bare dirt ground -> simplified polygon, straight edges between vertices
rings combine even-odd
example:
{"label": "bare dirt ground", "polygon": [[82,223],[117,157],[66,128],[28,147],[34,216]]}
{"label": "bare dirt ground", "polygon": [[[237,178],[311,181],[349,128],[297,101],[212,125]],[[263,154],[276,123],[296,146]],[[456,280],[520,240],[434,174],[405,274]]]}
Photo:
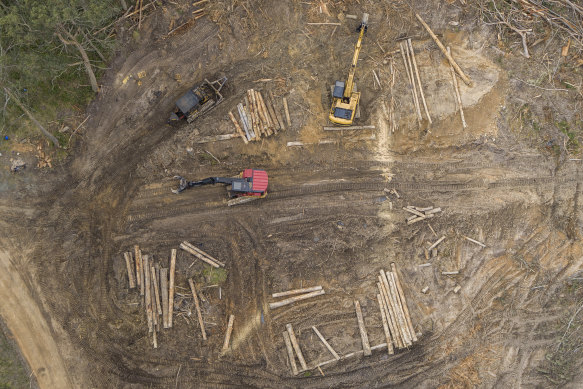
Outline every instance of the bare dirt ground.
{"label": "bare dirt ground", "polygon": [[[208,8],[209,15],[185,31],[162,40],[172,19],[191,12],[188,4],[159,6],[145,21],[136,45],[122,49],[104,80],[102,91],[89,109],[90,119],[75,156],[49,173],[36,171],[17,176],[2,173],[0,271],[0,311],[41,387],[316,387],[542,387],[559,383],[577,386],[573,375],[583,360],[578,353],[566,363],[557,357],[575,348],[572,334],[581,326],[575,314],[582,296],[580,286],[583,251],[581,244],[581,162],[536,143],[523,129],[515,107],[529,101],[532,112],[550,110],[556,118],[569,117],[579,102],[576,93],[530,88],[521,77],[534,71],[516,53],[499,57],[495,32],[480,26],[471,11],[437,2],[414,5],[450,45],[460,64],[475,81],[475,87],[461,86],[468,128],[463,131],[455,107],[447,62],[405,7],[385,2],[329,2],[321,14],[318,2],[262,1],[246,8]],[[177,285],[186,296],[190,276],[200,284],[209,339],[203,341],[194,315],[177,314],[173,329],[161,331],[156,351],[152,347],[138,293],[129,289],[122,253],[137,244],[166,267],[170,251],[186,239],[226,262],[227,278],[219,290],[209,285],[202,265],[183,252],[178,252]],[[393,261],[401,271],[413,323],[422,336],[417,344],[390,357],[385,352],[341,361],[293,378],[281,334],[287,323],[293,324],[310,366],[331,358],[310,329],[315,324],[341,355],[361,349],[353,299],[361,302],[371,345],[385,342],[374,288],[377,273]],[[353,50],[357,22],[337,15],[371,13],[357,76],[359,90],[363,91],[361,123],[376,125],[375,140],[363,142],[345,134],[325,135],[328,84],[344,76]],[[289,99],[293,128],[263,141],[244,145],[240,139],[197,145],[198,136],[233,132],[227,115],[250,88],[270,90]],[[268,198],[233,208],[226,208],[224,187],[207,187],[172,195],[175,173],[190,178],[233,175],[248,167],[265,168],[271,177]],[[197,81],[227,75],[226,100],[208,116],[177,129],[164,124],[175,99]],[[400,35],[412,35],[433,123],[417,125],[400,55],[390,55]],[[429,221],[437,235],[446,237],[430,267],[423,267],[425,243],[437,240],[426,222],[406,226],[405,205],[442,207],[443,213]],[[323,285],[326,295],[277,310],[266,308],[273,292],[311,285]],[[390,132],[385,111],[391,63],[396,72],[397,130]],[[229,313],[236,315],[231,353],[219,355]],[[287,149],[286,141],[314,142],[336,136],[339,143]],[[340,21],[341,26],[307,26],[305,22]],[[372,68],[380,72],[381,88],[373,86]],[[466,241],[464,235],[486,243],[485,249]],[[401,197],[386,197],[383,188],[396,189]],[[549,132],[549,142],[561,145],[561,139]],[[440,272],[459,270],[459,275],[445,276]],[[147,72],[138,85],[137,72]],[[450,20],[463,27],[450,29]]]}

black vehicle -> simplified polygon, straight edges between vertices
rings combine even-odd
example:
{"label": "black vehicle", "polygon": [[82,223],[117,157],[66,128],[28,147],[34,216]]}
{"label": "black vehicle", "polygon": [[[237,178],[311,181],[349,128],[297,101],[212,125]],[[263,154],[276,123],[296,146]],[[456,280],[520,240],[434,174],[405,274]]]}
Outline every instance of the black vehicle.
{"label": "black vehicle", "polygon": [[227,80],[227,76],[212,82],[205,79],[203,83],[190,90],[176,101],[176,107],[174,111],[170,116],[169,123],[179,121],[185,119],[189,124],[196,119],[196,118],[212,109],[222,102],[224,98],[220,92]]}

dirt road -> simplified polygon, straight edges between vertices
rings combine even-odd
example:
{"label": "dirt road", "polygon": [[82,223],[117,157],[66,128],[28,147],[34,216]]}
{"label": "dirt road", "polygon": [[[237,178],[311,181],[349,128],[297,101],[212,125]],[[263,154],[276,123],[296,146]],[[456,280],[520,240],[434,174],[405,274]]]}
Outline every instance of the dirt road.
{"label": "dirt road", "polygon": [[0,314],[5,323],[12,333],[38,384],[42,388],[73,388],[68,372],[56,343],[51,329],[39,307],[38,302],[33,299],[27,285],[21,278],[12,261],[10,254],[4,251],[0,251]]}

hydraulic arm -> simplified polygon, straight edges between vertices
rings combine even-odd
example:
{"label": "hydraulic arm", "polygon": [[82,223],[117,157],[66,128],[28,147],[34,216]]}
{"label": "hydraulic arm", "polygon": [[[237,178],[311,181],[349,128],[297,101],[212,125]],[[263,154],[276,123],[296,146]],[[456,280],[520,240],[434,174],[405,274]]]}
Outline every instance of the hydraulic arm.
{"label": "hydraulic arm", "polygon": [[351,125],[353,121],[360,98],[360,92],[354,91],[355,87],[354,79],[363,38],[367,28],[369,14],[364,13],[362,21],[358,28],[359,36],[355,49],[348,77],[346,83],[337,80],[333,89],[333,101],[329,117],[330,121],[336,124],[345,125]]}

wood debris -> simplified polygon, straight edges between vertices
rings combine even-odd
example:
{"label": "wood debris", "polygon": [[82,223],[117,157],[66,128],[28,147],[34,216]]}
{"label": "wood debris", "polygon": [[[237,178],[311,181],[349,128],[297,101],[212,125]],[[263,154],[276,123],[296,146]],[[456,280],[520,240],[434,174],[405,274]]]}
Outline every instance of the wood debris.
{"label": "wood debris", "polygon": [[208,264],[216,268],[223,267],[225,266],[225,264],[193,245],[188,242],[184,241],[178,246],[185,251],[186,251]]}
{"label": "wood debris", "polygon": [[422,85],[419,74],[415,56],[412,44],[410,37],[407,41],[407,47],[410,52],[413,65],[413,69],[415,72],[417,82],[419,89],[420,95],[424,108],[425,113],[430,124],[432,124],[432,120],[429,113],[423,90]]}
{"label": "wood debris", "polygon": [[40,168],[47,167],[52,168],[52,160],[44,151],[42,147],[42,145],[38,145],[37,148],[37,159],[38,157],[37,167]]}
{"label": "wood debris", "polygon": [[201,311],[197,293],[195,285],[192,279],[192,278],[188,280],[192,292],[198,319],[200,327],[201,327],[202,336],[203,340],[207,340],[207,338]]}
{"label": "wood debris", "polygon": [[227,351],[229,347],[232,330],[235,316],[231,314],[229,317],[229,319],[228,323],[225,337],[222,350],[223,353]]}
{"label": "wood debris", "polygon": [[483,243],[473,239],[466,236],[463,236],[465,239],[478,245],[482,247],[486,247],[487,246]]}
{"label": "wood debris", "polygon": [[434,33],[431,29],[421,17],[420,15],[416,14],[415,15],[418,20],[423,26],[438,46],[455,70],[460,76],[465,83],[469,86],[473,86],[473,81],[467,76],[465,74],[453,58],[447,51],[445,47],[439,39]]}
{"label": "wood debris", "polygon": [[315,326],[312,326],[313,331],[314,331],[324,345],[330,352],[334,357],[337,361],[338,359],[339,361],[340,357],[337,353],[326,340],[320,332]]}
{"label": "wood debris", "polygon": [[[244,142],[255,141],[259,140],[263,137],[270,136],[286,129],[285,123],[283,122],[281,113],[275,103],[271,90],[265,96],[259,91],[252,89],[248,89],[244,98],[244,102],[237,104],[237,108],[239,115],[240,123],[232,112],[229,112],[229,117],[235,128],[237,135],[243,138]],[[286,105],[284,101],[284,109]]]}
{"label": "wood debris", "polygon": [[131,289],[136,287],[135,276],[132,257],[131,256],[131,252],[124,252],[124,257],[128,274],[129,288]]}
{"label": "wood debris", "polygon": [[416,223],[416,222],[432,218],[438,213],[442,211],[441,208],[425,207],[424,209],[423,207],[407,206],[402,209],[414,215],[414,216],[407,218],[406,221],[408,225]]}
{"label": "wood debris", "polygon": [[[466,124],[463,108],[459,86],[455,72],[453,66],[452,67],[450,63],[450,72],[452,79],[452,83],[454,91],[456,106],[456,108],[459,108],[463,129],[467,128],[467,122]],[[449,45],[447,48],[447,53],[450,54],[451,52]]]}

